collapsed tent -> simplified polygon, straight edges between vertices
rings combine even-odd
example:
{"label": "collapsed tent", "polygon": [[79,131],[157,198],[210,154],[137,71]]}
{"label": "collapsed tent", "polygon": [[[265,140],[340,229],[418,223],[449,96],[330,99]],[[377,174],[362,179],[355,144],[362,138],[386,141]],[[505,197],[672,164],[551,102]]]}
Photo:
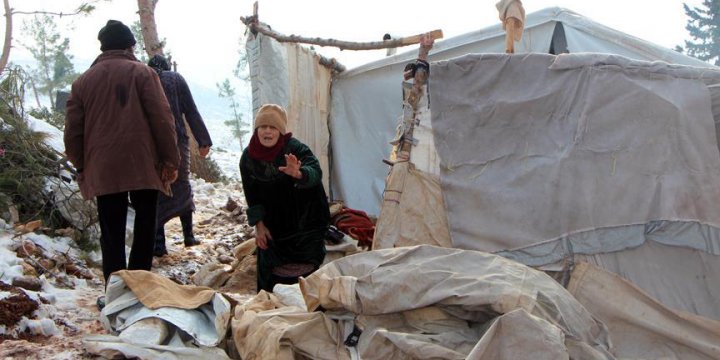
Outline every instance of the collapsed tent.
{"label": "collapsed tent", "polygon": [[[720,322],[670,310],[648,298],[632,284],[588,264],[581,264],[573,273],[568,291],[544,273],[499,256],[475,251],[443,248],[425,245],[365,252],[334,261],[301,281],[300,288],[305,303],[296,306],[263,292],[250,302],[236,307],[231,324],[236,347],[243,359],[267,358],[280,359],[310,358],[315,359],[553,359],[684,359],[710,360],[720,357]],[[602,296],[610,288],[617,294],[611,301],[604,301]]]}

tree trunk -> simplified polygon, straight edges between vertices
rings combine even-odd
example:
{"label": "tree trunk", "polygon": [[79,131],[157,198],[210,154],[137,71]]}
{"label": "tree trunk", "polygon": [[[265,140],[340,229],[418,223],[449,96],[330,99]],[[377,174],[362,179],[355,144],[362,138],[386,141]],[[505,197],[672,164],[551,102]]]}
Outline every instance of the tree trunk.
{"label": "tree trunk", "polygon": [[220,173],[215,173],[207,160],[202,158],[199,153],[199,146],[195,139],[187,122],[184,121],[185,126],[190,142],[190,171],[198,177],[203,179],[208,182],[217,182],[221,180],[219,177]]}
{"label": "tree trunk", "polygon": [[4,71],[8,63],[11,48],[12,34],[12,10],[9,4],[9,0],[3,0],[4,4],[6,24],[4,43],[2,53],[0,57],[0,74]]}
{"label": "tree trunk", "polygon": [[138,5],[141,28],[144,40],[145,51],[151,59],[155,55],[160,54],[164,54],[163,49],[164,45],[160,42],[154,15],[155,7],[158,0],[138,0]]}
{"label": "tree trunk", "polygon": [[[145,49],[150,59],[155,55],[164,55],[163,48],[164,45],[160,42],[154,15],[154,10],[158,0],[138,0],[138,5],[141,28],[144,40]],[[207,180],[211,178],[207,163],[199,155],[198,145],[186,121],[182,121],[190,139],[190,170],[200,177]]]}

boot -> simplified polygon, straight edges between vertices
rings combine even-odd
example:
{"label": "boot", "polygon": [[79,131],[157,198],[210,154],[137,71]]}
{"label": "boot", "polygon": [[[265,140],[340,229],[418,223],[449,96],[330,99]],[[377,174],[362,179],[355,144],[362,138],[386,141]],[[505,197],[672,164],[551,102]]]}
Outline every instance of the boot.
{"label": "boot", "polygon": [[164,225],[159,225],[156,231],[155,243],[154,244],[153,256],[157,257],[161,257],[168,254],[166,247],[165,240]]}
{"label": "boot", "polygon": [[190,247],[195,246],[200,244],[200,241],[196,239],[193,234],[192,212],[190,211],[180,216],[180,217],[184,239],[184,243],[185,247]]}

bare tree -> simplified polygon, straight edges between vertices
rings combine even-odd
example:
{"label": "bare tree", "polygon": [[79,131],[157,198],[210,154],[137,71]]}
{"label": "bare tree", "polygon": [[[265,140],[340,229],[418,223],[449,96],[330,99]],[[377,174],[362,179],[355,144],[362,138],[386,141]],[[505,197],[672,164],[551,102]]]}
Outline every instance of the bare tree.
{"label": "bare tree", "polygon": [[12,19],[13,15],[19,14],[30,15],[36,15],[41,14],[57,16],[61,17],[77,15],[81,14],[86,15],[92,12],[96,7],[90,3],[95,3],[100,0],[96,0],[89,2],[85,2],[78,6],[78,8],[73,11],[68,13],[60,12],[38,11],[16,11],[10,7],[9,0],[3,0],[5,13],[6,23],[5,36],[2,54],[0,57],[0,74],[4,71],[9,61],[10,51],[12,47],[12,28],[13,24]]}
{"label": "bare tree", "polygon": [[12,35],[12,12],[9,4],[9,0],[4,0],[4,6],[6,22],[5,36],[2,54],[0,57],[0,73],[2,73],[7,65],[9,58],[10,51],[11,47]]}
{"label": "bare tree", "polygon": [[142,35],[144,42],[144,46],[149,58],[151,58],[155,55],[163,55],[164,42],[160,41],[158,36],[157,27],[154,14],[156,5],[159,0],[138,0],[138,12],[140,20]]}

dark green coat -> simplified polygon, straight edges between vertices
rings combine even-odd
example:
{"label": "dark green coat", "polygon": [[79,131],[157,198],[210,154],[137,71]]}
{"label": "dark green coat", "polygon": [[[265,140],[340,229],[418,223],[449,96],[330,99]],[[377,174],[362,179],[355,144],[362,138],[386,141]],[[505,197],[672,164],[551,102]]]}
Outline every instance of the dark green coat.
{"label": "dark green coat", "polygon": [[[307,146],[294,138],[290,138],[278,156],[271,162],[255,160],[249,156],[247,148],[243,153],[240,162],[240,169],[243,187],[248,207],[247,214],[249,224],[255,226],[261,219],[270,232],[272,240],[268,241],[268,249],[264,250],[258,248],[258,290],[263,289],[270,292],[275,284],[270,274],[274,267],[290,263],[310,263],[318,267],[322,264],[325,254],[324,239],[330,220],[327,198],[322,182],[322,172],[318,160]],[[295,179],[279,171],[278,166],[285,166],[285,154],[294,154],[301,162],[302,179]]]}

